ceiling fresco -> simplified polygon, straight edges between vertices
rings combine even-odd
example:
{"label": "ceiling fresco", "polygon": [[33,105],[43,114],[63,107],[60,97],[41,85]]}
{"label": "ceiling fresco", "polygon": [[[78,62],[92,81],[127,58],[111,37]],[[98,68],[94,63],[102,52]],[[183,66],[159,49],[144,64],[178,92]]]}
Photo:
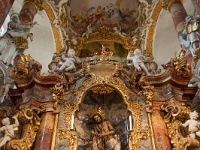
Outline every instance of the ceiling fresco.
{"label": "ceiling fresco", "polygon": [[99,26],[106,25],[112,27],[112,28],[116,26],[116,27],[121,28],[122,31],[125,32],[132,30],[138,26],[138,18],[140,11],[139,2],[136,0],[131,1],[129,0],[108,0],[110,1],[104,0],[97,1],[87,0],[74,0],[70,2],[69,3],[69,4],[71,8],[68,15],[71,24],[76,30],[76,32],[81,33],[85,30],[87,26],[91,24],[92,28],[95,28]]}
{"label": "ceiling fresco", "polygon": [[[99,31],[100,27],[108,28],[113,34],[121,36],[122,38],[127,37],[128,41],[132,44],[132,47],[137,48],[141,47],[144,42],[145,37],[147,28],[153,24],[153,21],[150,15],[152,11],[155,4],[151,0],[145,1],[147,0],[108,0],[110,1],[104,0],[98,0],[100,1],[92,0],[70,0],[66,1],[62,0],[54,0],[51,4],[57,16],[53,23],[56,27],[61,30],[64,48],[70,47],[76,50],[80,50],[81,44],[87,40],[91,40],[88,35],[98,32],[101,34]],[[102,42],[99,37],[97,41]],[[129,50],[134,48],[125,48]],[[111,41],[108,38],[107,41]]]}

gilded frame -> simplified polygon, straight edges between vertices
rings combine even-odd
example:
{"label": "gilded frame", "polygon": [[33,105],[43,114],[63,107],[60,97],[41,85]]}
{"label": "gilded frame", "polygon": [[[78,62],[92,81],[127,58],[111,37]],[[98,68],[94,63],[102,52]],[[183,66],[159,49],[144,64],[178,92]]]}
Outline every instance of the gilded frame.
{"label": "gilded frame", "polygon": [[[87,78],[81,85],[77,90],[75,93],[76,97],[76,100],[72,102],[66,101],[64,105],[65,105],[63,110],[62,114],[60,114],[65,116],[65,122],[66,128],[58,128],[58,133],[57,137],[61,140],[67,140],[69,144],[68,147],[69,150],[75,150],[77,147],[78,139],[75,131],[70,128],[71,126],[72,117],[79,108],[79,103],[80,105],[82,101],[88,90],[90,90],[99,89],[95,87],[102,87],[102,85],[116,90],[121,96],[124,102],[127,106],[127,108],[131,113],[134,120],[133,130],[130,131],[129,142],[129,149],[131,150],[135,150],[139,149],[138,141],[141,139],[142,129],[141,130],[142,114],[142,109],[141,104],[137,101],[135,101],[130,98],[131,90],[127,88],[123,81],[120,78],[113,75],[103,77],[101,76],[97,76],[94,74],[90,72],[90,65],[88,64],[84,67],[89,69],[87,70],[91,75],[91,77]],[[116,64],[117,69],[119,64]]]}

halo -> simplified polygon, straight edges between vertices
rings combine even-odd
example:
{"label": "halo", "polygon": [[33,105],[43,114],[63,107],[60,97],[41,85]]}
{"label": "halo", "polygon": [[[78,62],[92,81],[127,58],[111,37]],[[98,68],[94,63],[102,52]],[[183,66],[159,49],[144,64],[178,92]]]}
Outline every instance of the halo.
{"label": "halo", "polygon": [[12,17],[16,16],[20,18],[18,13],[13,13],[10,17],[12,20]]}
{"label": "halo", "polygon": [[90,117],[92,120],[95,114],[96,116],[96,114],[101,116],[104,121],[105,117],[105,111],[101,108],[103,107],[97,106],[96,105],[94,109],[92,109],[92,111],[90,113]]}

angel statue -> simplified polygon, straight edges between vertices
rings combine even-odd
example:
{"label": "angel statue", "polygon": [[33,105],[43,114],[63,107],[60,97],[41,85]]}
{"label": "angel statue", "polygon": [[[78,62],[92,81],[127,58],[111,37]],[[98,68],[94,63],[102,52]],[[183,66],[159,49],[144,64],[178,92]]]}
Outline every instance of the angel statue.
{"label": "angel statue", "polygon": [[113,27],[114,33],[122,37],[123,37],[123,38],[128,36],[126,33],[122,32],[121,33],[121,28],[120,25],[118,30],[118,27]]}
{"label": "angel statue", "polygon": [[10,124],[10,121],[8,117],[4,118],[2,121],[2,125],[4,125],[0,128],[0,132],[3,132],[4,134],[5,135],[1,138],[0,139],[0,147],[1,147],[11,140],[15,137],[14,132],[14,128],[18,127],[19,125],[18,119],[14,116],[15,117],[11,117],[15,120],[15,123],[14,124]]}
{"label": "angel statue", "polygon": [[90,23],[87,27],[87,31],[82,34],[82,37],[85,37],[85,35],[87,39],[89,36],[93,31],[91,24]]}
{"label": "angel statue", "polygon": [[58,67],[56,71],[58,72],[67,71],[65,72],[71,71],[76,68],[75,65],[76,62],[77,64],[81,63],[81,60],[77,57],[75,56],[75,52],[74,50],[70,48],[68,51],[68,57],[65,56],[66,53],[64,51],[62,54],[61,59],[58,64]]}
{"label": "angel statue", "polygon": [[136,50],[133,51],[135,52],[131,51],[129,52],[127,58],[127,60],[128,62],[131,61],[131,63],[127,63],[128,66],[134,66],[137,70],[138,71],[142,71],[140,70],[146,71],[144,72],[148,75],[151,73],[149,73],[147,68],[144,63],[146,60],[146,59],[142,54],[140,49],[136,49]]}
{"label": "angel statue", "polygon": [[186,127],[188,126],[189,136],[192,138],[196,138],[196,136],[200,137],[200,131],[199,129],[200,125],[200,121],[197,120],[199,116],[197,112],[195,111],[194,111],[189,114],[190,118],[191,119],[187,120],[184,124],[181,124],[181,126]]}

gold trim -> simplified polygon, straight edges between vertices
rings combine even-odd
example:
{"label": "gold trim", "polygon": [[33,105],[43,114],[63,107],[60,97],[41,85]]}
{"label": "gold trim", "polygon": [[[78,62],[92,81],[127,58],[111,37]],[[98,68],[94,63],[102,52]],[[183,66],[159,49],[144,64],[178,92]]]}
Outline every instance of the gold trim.
{"label": "gold trim", "polygon": [[149,127],[150,125],[150,130],[151,138],[152,150],[156,150],[155,142],[153,129],[152,125],[151,114],[149,113],[147,113],[148,117]]}
{"label": "gold trim", "polygon": [[199,140],[193,138],[187,137],[183,137],[182,133],[180,133],[180,123],[184,122],[189,119],[189,115],[191,111],[191,109],[185,105],[181,103],[173,97],[167,102],[163,103],[163,105],[159,106],[162,108],[160,109],[164,111],[167,113],[164,117],[164,121],[165,121],[169,136],[171,144],[172,144],[172,149],[177,150],[184,150],[194,148],[192,149],[199,148],[200,144]]}
{"label": "gold trim", "polygon": [[[77,147],[77,135],[75,134],[74,133],[73,129],[70,129],[72,120],[72,116],[78,109],[83,99],[89,90],[91,90],[95,87],[103,86],[110,87],[116,90],[122,97],[124,102],[127,106],[127,108],[131,113],[134,119],[134,123],[133,130],[130,131],[129,145],[129,149],[131,150],[135,150],[139,149],[139,143],[138,145],[139,140],[143,140],[147,139],[148,136],[149,138],[149,128],[142,129],[141,125],[142,119],[142,108],[141,104],[137,101],[132,100],[130,96],[132,92],[131,90],[127,88],[123,81],[117,76],[114,73],[110,75],[102,77],[97,76],[90,71],[90,66],[91,64],[87,63],[89,64],[85,64],[86,71],[89,76],[88,77],[81,85],[79,89],[73,94],[76,95],[76,100],[72,102],[67,100],[66,96],[61,96],[60,99],[62,101],[62,105],[64,106],[61,111],[62,115],[66,116],[65,117],[65,128],[62,128],[64,127],[58,129],[58,135],[57,135],[60,140],[64,140],[65,138],[69,142],[68,146],[69,150]],[[119,72],[120,68],[116,66],[116,72]]]}
{"label": "gold trim", "polygon": [[156,26],[159,15],[162,9],[162,4],[160,0],[156,5],[152,14],[153,23],[154,22],[156,23],[154,24],[148,28],[148,33],[146,43],[146,49],[147,53],[151,54],[149,55],[152,56],[153,45],[155,33]]}
{"label": "gold trim", "polygon": [[[153,94],[154,88],[155,87],[150,85],[148,86],[144,86],[142,85],[143,90],[138,94],[142,94],[144,97],[147,105],[146,106],[146,110],[148,118],[148,120],[150,128],[151,142],[152,146],[152,150],[156,150],[154,135],[153,129],[152,125],[151,114],[153,110],[152,109],[152,103],[154,92]],[[143,84],[142,82],[141,80],[141,84]]]}
{"label": "gold trim", "polygon": [[[32,148],[37,135],[38,129],[39,131],[40,123],[41,119],[39,118],[38,114],[39,113],[43,110],[41,109],[37,109],[31,108],[33,109],[25,108],[21,108],[21,110],[15,115],[18,116],[19,123],[23,125],[23,131],[21,139],[14,139],[9,142],[5,145],[6,147],[6,149],[17,150],[27,150]],[[37,111],[38,112],[36,113],[35,111]]]}
{"label": "gold trim", "polygon": [[114,33],[114,31],[112,31],[109,27],[105,26],[102,26],[100,27],[94,32],[90,34],[89,34],[88,38],[84,37],[78,37],[78,44],[79,45],[75,46],[71,43],[69,43],[70,47],[72,47],[74,49],[79,51],[83,49],[85,44],[86,44],[98,41],[109,41],[118,43],[122,44],[125,49],[129,50],[129,51],[138,48],[132,45],[132,38],[130,37],[123,37],[119,35]]}
{"label": "gold trim", "polygon": [[[128,110],[132,113],[134,120],[134,125],[133,130],[130,135],[129,142],[130,150],[135,150],[139,149],[138,141],[141,133],[141,123],[142,109],[138,101],[135,101],[131,100],[129,96],[131,92],[119,78],[115,77],[102,77],[92,76],[92,78],[85,81],[79,89],[75,94],[77,95],[76,106],[74,109],[78,110],[78,105],[79,105],[86,94],[88,90],[92,89],[92,88],[97,86],[106,85],[115,89],[116,89],[123,98],[124,102],[127,104]],[[75,110],[72,111],[75,112]]]}
{"label": "gold trim", "polygon": [[48,17],[51,24],[52,29],[53,33],[56,46],[56,52],[61,52],[63,47],[62,35],[60,29],[56,27],[55,26],[53,23],[56,18],[56,17],[53,10],[52,9],[50,5],[51,4],[49,4],[46,2],[44,2],[44,9]]}
{"label": "gold trim", "polygon": [[58,122],[58,114],[59,113],[55,114],[55,120],[54,124],[53,135],[51,147],[51,150],[54,150],[55,149],[56,139],[57,130]]}

